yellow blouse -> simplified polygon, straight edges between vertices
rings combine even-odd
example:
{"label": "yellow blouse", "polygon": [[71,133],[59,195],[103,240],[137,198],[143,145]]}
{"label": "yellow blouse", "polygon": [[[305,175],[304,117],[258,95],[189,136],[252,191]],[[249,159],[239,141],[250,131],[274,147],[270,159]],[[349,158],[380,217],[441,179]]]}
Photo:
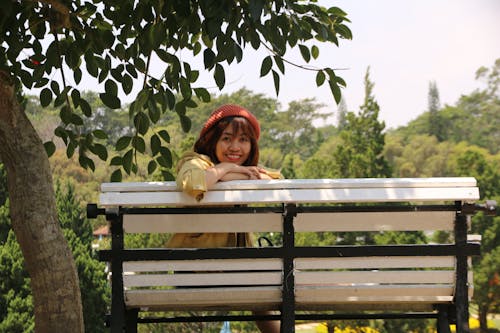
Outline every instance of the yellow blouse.
{"label": "yellow blouse", "polygon": [[[188,152],[183,155],[177,166],[177,176],[176,180],[178,189],[194,197],[199,201],[203,199],[204,194],[207,190],[205,174],[205,170],[215,165],[208,156],[192,152]],[[166,246],[173,248],[204,248],[227,247],[249,247],[253,246],[253,241],[251,235],[247,233],[195,233],[177,233],[171,237]],[[274,179],[283,178],[280,172],[275,170],[266,169],[267,173]]]}

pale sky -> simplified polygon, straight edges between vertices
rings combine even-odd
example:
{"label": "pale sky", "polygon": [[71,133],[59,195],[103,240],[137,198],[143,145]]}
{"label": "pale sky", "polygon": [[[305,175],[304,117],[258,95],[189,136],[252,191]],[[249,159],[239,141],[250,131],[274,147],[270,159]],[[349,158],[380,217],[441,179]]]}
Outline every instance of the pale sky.
{"label": "pale sky", "polygon": [[[439,90],[441,105],[454,105],[461,95],[470,93],[483,85],[475,79],[475,71],[482,66],[491,67],[500,55],[500,0],[319,0],[320,4],[327,7],[336,6],[344,10],[352,22],[348,24],[353,34],[353,40],[340,40],[340,47],[330,44],[317,44],[320,49],[320,58],[308,64],[319,68],[327,66],[342,69],[336,72],[347,82],[347,88],[342,91],[349,111],[358,111],[364,97],[363,79],[368,66],[370,66],[371,79],[374,84],[374,94],[380,106],[380,119],[385,121],[387,129],[404,125],[426,111],[429,82],[435,81]],[[316,87],[314,73],[287,66],[285,76],[281,78],[280,94],[276,97],[272,76],[260,77],[261,60],[267,55],[265,50],[256,52],[249,46],[245,51],[242,63],[226,67],[226,86],[222,92],[228,94],[244,87],[256,93],[262,93],[272,98],[277,98],[284,107],[291,101],[312,98],[326,105],[324,112],[335,112],[337,108],[327,84],[319,88]],[[220,94],[210,74],[204,73],[204,67],[201,59],[192,63],[192,68],[200,70],[200,78],[195,85],[208,87],[212,94]],[[93,90],[101,93],[103,88],[92,78],[85,77],[79,86],[80,90]],[[302,60],[298,50],[292,50],[286,58],[300,64]],[[123,102],[130,103],[137,90],[128,96],[120,94]],[[185,51],[177,55],[189,62],[191,52]],[[152,68],[152,73],[163,73],[164,65]],[[335,116],[327,122],[334,124]]]}
{"label": "pale sky", "polygon": [[[392,128],[406,124],[427,109],[427,94],[430,81],[435,81],[439,90],[441,105],[454,105],[460,96],[481,87],[481,83],[475,80],[475,71],[482,66],[491,67],[500,55],[500,0],[349,0],[325,1],[320,4],[327,6],[335,5],[347,12],[353,36],[352,40],[341,40],[340,47],[319,44],[321,57],[313,65],[347,69],[336,73],[347,81],[347,88],[342,91],[349,110],[358,111],[364,96],[363,80],[366,69],[370,66],[371,79],[375,83],[374,94],[380,106],[380,119],[385,121],[387,127]],[[329,112],[336,111],[336,105],[326,84],[318,89],[315,84],[315,75],[289,67],[282,81],[278,100],[285,105],[290,101],[313,97],[318,101],[326,104]],[[251,50],[249,55],[244,55],[244,63],[232,66],[226,70],[226,80],[228,84],[222,93],[229,93],[244,86],[253,91],[276,97],[272,77],[259,78],[261,53],[256,57]],[[300,61],[300,56],[295,51],[296,59]]]}

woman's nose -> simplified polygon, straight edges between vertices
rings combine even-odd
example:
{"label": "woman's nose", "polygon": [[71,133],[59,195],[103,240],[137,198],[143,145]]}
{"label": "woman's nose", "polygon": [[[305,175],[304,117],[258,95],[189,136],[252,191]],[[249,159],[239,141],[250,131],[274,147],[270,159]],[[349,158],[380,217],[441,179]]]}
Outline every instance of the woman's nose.
{"label": "woman's nose", "polygon": [[230,143],[229,148],[232,150],[238,150],[240,147],[239,142],[236,140],[232,140]]}

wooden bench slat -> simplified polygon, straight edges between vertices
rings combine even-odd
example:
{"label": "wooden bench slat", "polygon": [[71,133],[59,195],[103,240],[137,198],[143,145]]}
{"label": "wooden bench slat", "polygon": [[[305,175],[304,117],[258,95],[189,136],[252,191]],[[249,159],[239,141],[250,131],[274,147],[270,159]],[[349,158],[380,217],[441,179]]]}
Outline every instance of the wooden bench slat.
{"label": "wooden bench slat", "polygon": [[282,300],[281,287],[274,286],[261,286],[263,287],[221,288],[202,288],[162,290],[129,290],[125,292],[125,302],[128,307],[155,308],[179,310],[185,309],[189,310],[200,309],[227,309],[246,308],[277,309]]}
{"label": "wooden bench slat", "polygon": [[[211,191],[241,190],[258,189],[295,189],[314,188],[318,189],[323,188],[362,188],[383,187],[388,188],[403,187],[407,188],[418,187],[474,187],[478,185],[474,177],[432,177],[430,178],[361,178],[355,179],[351,178],[341,179],[295,179],[273,180],[255,180],[247,181],[243,180],[227,182],[221,182],[214,185]],[[161,182],[121,182],[105,183],[101,184],[101,192],[142,192],[159,191],[163,192],[172,191],[178,191],[175,181],[163,181]]]}
{"label": "wooden bench slat", "polygon": [[415,211],[411,212],[346,212],[324,213],[299,213],[294,221],[295,232],[305,232],[303,231],[316,232],[328,231],[337,232],[376,231],[407,231],[448,230],[453,230],[455,215],[455,211]]}
{"label": "wooden bench slat", "polygon": [[144,274],[124,275],[123,280],[124,286],[129,288],[134,287],[146,287],[169,286],[241,286],[246,285],[250,286],[271,285],[281,285],[282,281],[282,272],[247,272],[233,273],[223,272],[221,273],[213,273],[175,274]]}
{"label": "wooden bench slat", "polygon": [[[304,213],[299,214],[294,222],[296,232],[315,232],[328,231],[332,232],[379,231],[402,231],[453,230],[455,212],[445,211],[420,211],[416,212],[362,212]],[[280,214],[272,213],[259,214],[257,219],[255,214],[129,214],[124,216],[124,231],[128,233],[168,233],[177,232],[181,233],[198,232],[282,232],[282,218]]]}
{"label": "wooden bench slat", "polygon": [[260,214],[257,216],[254,214],[153,214],[129,214],[124,216],[124,231],[128,233],[199,233],[222,232],[282,232],[282,218],[280,214],[272,213]]}
{"label": "wooden bench slat", "polygon": [[455,268],[455,257],[451,256],[428,256],[424,257],[414,256],[410,256],[400,257],[396,256],[394,257],[354,257],[332,258],[298,258],[294,260],[295,269],[303,270],[306,269],[372,269],[395,268]]}
{"label": "wooden bench slat", "polygon": [[328,286],[338,284],[388,284],[392,285],[403,284],[453,284],[455,278],[454,271],[450,270],[445,271],[441,270],[415,271],[408,270],[404,271],[358,271],[322,272],[296,272],[296,285],[305,285]]}
{"label": "wooden bench slat", "polygon": [[231,270],[235,271],[240,270],[282,270],[283,267],[282,260],[277,258],[259,258],[257,259],[218,259],[196,260],[176,260],[154,261],[144,261],[124,262],[123,266],[124,272],[145,272],[178,271],[218,271]]}
{"label": "wooden bench slat", "polygon": [[434,300],[439,297],[451,301],[453,297],[454,288],[452,284],[444,285],[433,285],[418,284],[414,285],[378,285],[368,286],[364,285],[348,286],[331,286],[327,287],[311,286],[297,286],[295,294],[297,303],[308,302],[330,302],[334,303],[339,302],[396,302],[400,301],[423,302],[427,302],[430,300]]}
{"label": "wooden bench slat", "polygon": [[202,206],[219,206],[241,204],[270,204],[293,203],[344,203],[363,202],[367,203],[376,202],[409,202],[473,200],[479,199],[479,191],[477,187],[438,188],[420,188],[345,188],[323,189],[300,189],[286,190],[280,189],[274,190],[270,189],[238,191],[211,191],[206,193],[204,199],[198,202],[193,197],[181,192],[105,192],[100,195],[100,205],[104,207],[129,206]]}

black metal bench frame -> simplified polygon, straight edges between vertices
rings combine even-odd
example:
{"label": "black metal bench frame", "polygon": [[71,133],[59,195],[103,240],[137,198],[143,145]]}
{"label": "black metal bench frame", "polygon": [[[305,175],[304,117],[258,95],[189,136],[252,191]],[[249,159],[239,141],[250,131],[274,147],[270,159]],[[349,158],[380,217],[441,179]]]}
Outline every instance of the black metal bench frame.
{"label": "black metal bench frame", "polygon": [[[475,212],[476,206],[456,201],[454,205],[406,205],[328,206],[306,206],[290,204],[274,207],[174,208],[133,208],[119,207],[115,209],[102,209],[93,204],[88,205],[88,216],[93,219],[99,215],[105,215],[111,226],[111,250],[99,251],[99,260],[110,262],[112,275],[112,295],[111,314],[108,321],[112,333],[137,332],[137,323],[230,321],[281,320],[281,332],[295,332],[295,320],[387,319],[404,318],[436,318],[438,333],[450,333],[449,324],[456,324],[457,332],[469,332],[468,267],[467,258],[480,253],[480,244],[467,241],[467,216]],[[230,315],[197,317],[145,318],[139,317],[140,309],[127,309],[124,302],[123,261],[154,260],[228,259],[226,258],[282,258],[284,266],[284,277],[282,295],[282,304],[279,315]],[[449,304],[437,304],[433,312],[329,313],[298,313],[295,308],[293,262],[295,258],[323,257],[389,256],[456,256],[456,285],[454,301]],[[220,213],[223,212],[238,214],[252,212],[256,214],[271,212],[281,214],[283,222],[283,247],[251,248],[226,248],[189,250],[177,249],[124,249],[123,215],[128,214],[179,214]],[[337,246],[321,247],[296,247],[293,221],[297,213],[306,212],[322,212],[413,211],[418,210],[454,210],[456,214],[454,226],[454,244]]]}

